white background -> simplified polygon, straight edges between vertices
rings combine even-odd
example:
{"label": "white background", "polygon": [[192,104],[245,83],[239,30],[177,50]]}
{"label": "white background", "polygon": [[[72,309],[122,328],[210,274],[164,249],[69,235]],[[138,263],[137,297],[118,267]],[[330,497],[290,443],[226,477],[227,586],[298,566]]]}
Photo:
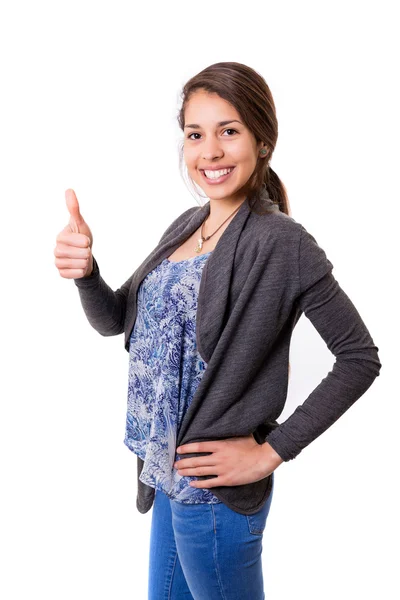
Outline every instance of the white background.
{"label": "white background", "polygon": [[[398,272],[399,150],[398,20],[395,16],[396,2],[281,2],[154,3],[65,1],[2,2],[0,13],[1,90],[0,101],[2,316],[0,556],[1,560],[0,595],[5,600],[36,598],[43,600],[146,599],[151,511],[143,515],[136,511],[136,457],[123,445],[129,356],[123,346],[123,335],[104,339],[87,323],[74,281],[61,278],[54,264],[55,235],[69,222],[64,193],[70,187],[76,191],[83,215],[94,233],[94,252],[106,283],[116,290],[147,256],[172,220],[196,202],[179,174],[178,143],[182,135],[176,121],[183,83],[205,67],[218,61],[239,61],[259,71],[270,86],[277,108],[280,134],[271,165],[287,187],[293,217],[311,231],[334,265],[334,274],[359,311],[379,349],[383,370],[370,389],[342,418],[294,459],[276,469],[275,491],[263,543],[265,591],[267,600],[399,599],[398,576],[398,400],[398,299],[395,294]],[[335,359],[304,315],[292,335],[290,394],[280,422],[289,416],[330,370]]]}

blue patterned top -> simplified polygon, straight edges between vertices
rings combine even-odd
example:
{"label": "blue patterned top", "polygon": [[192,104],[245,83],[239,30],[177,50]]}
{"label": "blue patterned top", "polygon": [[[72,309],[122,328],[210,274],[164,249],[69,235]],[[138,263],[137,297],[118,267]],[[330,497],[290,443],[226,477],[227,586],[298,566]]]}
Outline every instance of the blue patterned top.
{"label": "blue patterned top", "polygon": [[143,279],[137,294],[137,318],[130,338],[128,400],[125,438],[124,444],[145,462],[139,478],[144,483],[165,493],[169,498],[185,504],[212,503],[222,502],[208,489],[190,487],[189,483],[197,477],[179,475],[173,464],[185,455],[176,454],[177,432],[207,365],[202,359],[196,348],[196,323],[197,301],[202,269],[212,251],[175,263],[165,259]]}

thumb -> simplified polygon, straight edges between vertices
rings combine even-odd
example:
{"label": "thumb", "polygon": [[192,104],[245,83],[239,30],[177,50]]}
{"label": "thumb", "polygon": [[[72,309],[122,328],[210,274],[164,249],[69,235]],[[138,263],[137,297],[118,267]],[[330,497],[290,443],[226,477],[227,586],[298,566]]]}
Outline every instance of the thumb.
{"label": "thumb", "polygon": [[80,213],[79,204],[75,193],[73,189],[67,189],[65,192],[66,204],[71,217],[69,225],[74,233],[80,233],[79,226],[83,224],[84,220]]}

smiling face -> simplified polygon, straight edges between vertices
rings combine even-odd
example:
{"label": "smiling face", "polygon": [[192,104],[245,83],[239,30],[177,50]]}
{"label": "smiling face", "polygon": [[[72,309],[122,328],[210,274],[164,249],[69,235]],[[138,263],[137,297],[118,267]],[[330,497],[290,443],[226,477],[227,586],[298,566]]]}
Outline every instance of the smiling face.
{"label": "smiling face", "polygon": [[[264,159],[258,152],[263,146],[263,142],[257,143],[254,135],[245,125],[237,111],[231,104],[214,93],[198,90],[190,98],[185,108],[184,149],[184,157],[189,175],[211,200],[223,200],[234,203],[244,200],[246,196],[246,185],[254,171],[258,160]],[[231,173],[216,179],[207,178],[204,169],[228,168],[233,167]]]}

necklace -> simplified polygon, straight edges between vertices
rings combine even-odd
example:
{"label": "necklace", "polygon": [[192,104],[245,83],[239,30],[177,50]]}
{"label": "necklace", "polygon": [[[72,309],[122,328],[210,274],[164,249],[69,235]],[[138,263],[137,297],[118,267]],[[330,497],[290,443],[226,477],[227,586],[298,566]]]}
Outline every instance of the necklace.
{"label": "necklace", "polygon": [[193,250],[197,253],[200,253],[202,249],[203,243],[203,242],[207,241],[225,224],[227,220],[233,216],[239,209],[241,205],[239,205],[232,214],[228,216],[228,217],[211,235],[204,237],[203,234],[204,227],[205,223],[205,220],[202,225],[200,237],[198,240],[197,247]]}

